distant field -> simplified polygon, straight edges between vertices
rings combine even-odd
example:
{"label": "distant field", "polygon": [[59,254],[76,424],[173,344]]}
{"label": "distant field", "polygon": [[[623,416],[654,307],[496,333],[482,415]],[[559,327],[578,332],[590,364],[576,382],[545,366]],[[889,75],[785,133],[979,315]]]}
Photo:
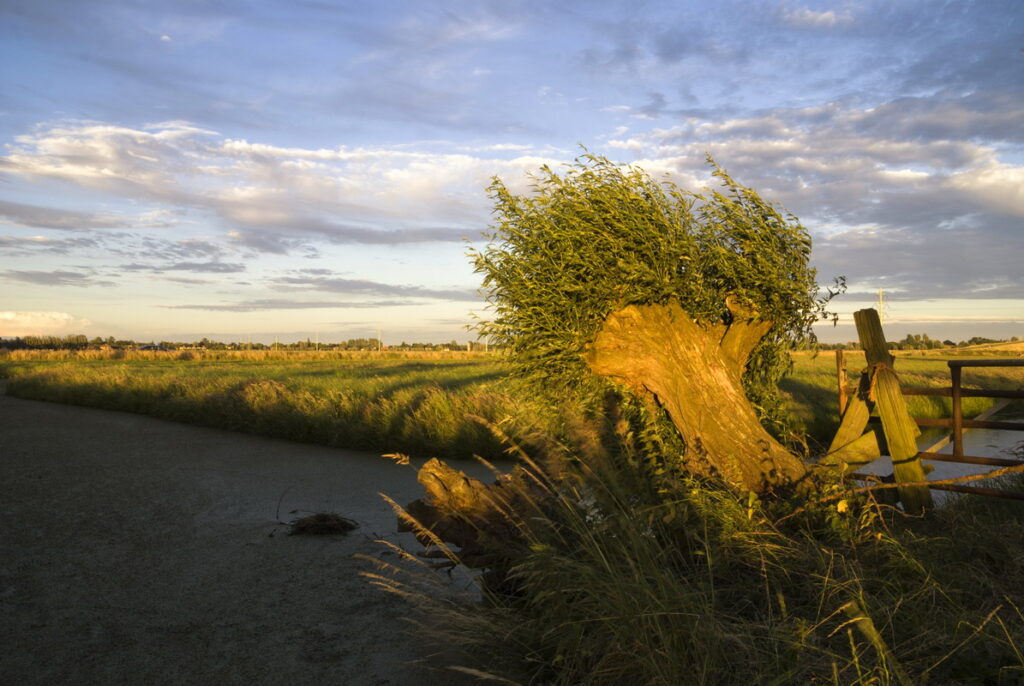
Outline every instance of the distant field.
{"label": "distant field", "polygon": [[[507,420],[514,426],[537,424],[537,412],[515,398],[503,383],[509,368],[495,355],[453,352],[399,353],[328,353],[220,352],[200,354],[87,352],[83,353],[16,353],[0,358],[0,377],[9,378],[8,391],[13,396],[135,412],[167,419],[347,448],[453,458],[479,455],[490,458],[501,456],[504,448],[474,416],[492,422]],[[781,383],[797,428],[808,432],[812,445],[826,443],[839,424],[834,352],[794,355],[794,372]],[[902,352],[895,366],[906,386],[949,386],[947,357]],[[963,381],[969,386],[991,388],[1024,388],[1024,368],[967,370]],[[924,417],[950,416],[949,399],[908,397],[912,415]],[[991,403],[984,398],[964,399],[965,415],[977,414]],[[846,352],[847,367],[853,377],[864,365],[862,353]]]}
{"label": "distant field", "polygon": [[[789,398],[789,407],[798,425],[819,441],[831,438],[838,426],[838,387],[834,352],[828,351],[815,356],[809,353],[794,354],[794,372],[781,382],[781,389]],[[978,355],[942,355],[932,351],[897,351],[894,367],[904,387],[938,387],[951,385],[947,360],[961,358],[977,359]],[[986,368],[966,369],[963,373],[964,387],[994,389],[1024,389],[1024,367],[1010,368]],[[950,417],[952,411],[949,398],[909,396],[906,399],[912,416],[924,418]],[[858,351],[845,351],[846,364],[851,384],[855,383],[865,365],[864,354]],[[994,403],[986,398],[963,398],[962,403],[965,418],[976,415]]]}

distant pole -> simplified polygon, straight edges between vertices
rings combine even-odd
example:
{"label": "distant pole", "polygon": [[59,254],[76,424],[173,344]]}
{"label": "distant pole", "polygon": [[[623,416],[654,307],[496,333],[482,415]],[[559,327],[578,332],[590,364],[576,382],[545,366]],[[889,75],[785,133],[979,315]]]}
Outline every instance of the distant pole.
{"label": "distant pole", "polygon": [[884,290],[880,288],[878,291],[877,307],[880,323],[884,323],[885,319],[885,312],[886,304],[884,298]]}
{"label": "distant pole", "polygon": [[319,351],[319,334],[317,331],[316,336],[316,351]]}
{"label": "distant pole", "polygon": [[382,333],[381,329],[377,329],[378,351],[382,351]]}

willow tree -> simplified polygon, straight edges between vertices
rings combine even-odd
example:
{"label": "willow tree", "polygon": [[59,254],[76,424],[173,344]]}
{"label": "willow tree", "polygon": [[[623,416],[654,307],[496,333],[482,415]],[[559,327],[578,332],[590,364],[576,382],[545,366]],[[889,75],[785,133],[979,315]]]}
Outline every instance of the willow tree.
{"label": "willow tree", "polygon": [[617,387],[626,397],[658,407],[682,438],[685,449],[678,457],[691,472],[718,475],[740,489],[761,491],[803,478],[804,463],[763,428],[779,407],[777,383],[789,366],[788,350],[813,336],[810,326],[821,316],[832,291],[821,292],[809,262],[811,241],[800,221],[733,180],[711,158],[707,159],[723,188],[700,195],[654,179],[639,168],[622,168],[601,157],[585,154],[561,175],[544,166],[534,178],[533,192],[519,196],[497,178],[488,189],[495,205],[495,222],[485,247],[470,252],[495,316],[479,329],[506,349],[518,373],[550,388],[582,388],[597,377]]}

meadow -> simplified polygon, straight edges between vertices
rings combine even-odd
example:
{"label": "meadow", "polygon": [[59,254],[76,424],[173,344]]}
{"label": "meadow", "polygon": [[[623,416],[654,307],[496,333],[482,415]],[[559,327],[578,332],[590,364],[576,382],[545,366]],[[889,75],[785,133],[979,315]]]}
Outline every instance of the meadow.
{"label": "meadow", "polygon": [[86,351],[81,353],[16,351],[0,359],[0,376],[6,377],[11,396],[139,413],[170,420],[343,448],[447,457],[498,456],[502,449],[492,433],[470,415],[494,422],[514,410],[514,403],[500,388],[505,368],[493,358],[474,353],[202,352],[167,353]]}
{"label": "meadow", "polygon": [[[0,356],[0,378],[7,378],[7,391],[11,396],[139,413],[165,419],[337,447],[382,452],[400,452],[419,457],[469,458],[476,454],[491,460],[503,456],[505,447],[484,424],[501,424],[514,434],[550,429],[556,413],[526,399],[509,377],[509,369],[497,354],[459,352],[189,351],[174,353],[127,351],[16,351]],[[794,432],[805,434],[812,454],[828,441],[839,423],[834,353],[795,353],[793,371],[781,383]],[[902,353],[896,365],[904,386],[941,386],[950,384],[945,356]],[[1024,369],[971,369],[964,382],[969,386],[1001,389],[1024,387]],[[911,414],[921,417],[950,416],[950,400],[936,397],[909,397]],[[964,399],[964,416],[976,415],[991,403],[984,398]],[[852,384],[863,363],[863,353],[846,352]]]}
{"label": "meadow", "polygon": [[[483,588],[488,602],[452,603],[441,576],[416,556],[396,549],[398,563],[374,557],[380,573],[368,573],[371,582],[396,592],[431,616],[429,627],[446,647],[461,647],[460,668],[504,683],[637,684],[1019,684],[1024,680],[1024,510],[1017,502],[969,497],[954,499],[923,519],[903,516],[897,509],[826,488],[815,501],[793,501],[743,495],[652,467],[642,454],[592,452],[580,464],[587,478],[563,481],[533,463],[533,481],[547,493],[543,511],[509,512],[508,531],[516,532],[497,549],[514,564],[513,593]],[[348,448],[453,458],[502,457],[506,448],[484,423],[498,424],[510,433],[551,430],[558,413],[526,397],[499,356],[479,353],[87,352],[16,352],[0,355],[0,372],[13,396],[138,412],[173,420]],[[806,431],[811,452],[827,442],[839,422],[834,354],[795,353],[792,373],[781,384],[795,430]],[[947,357],[902,352],[895,365],[904,386],[948,386]],[[1024,388],[1024,368],[986,368],[964,374],[967,387]],[[913,396],[907,400],[914,416],[949,416],[948,399]],[[846,352],[851,380],[864,364],[861,353]],[[965,416],[981,412],[991,401],[965,398]]]}

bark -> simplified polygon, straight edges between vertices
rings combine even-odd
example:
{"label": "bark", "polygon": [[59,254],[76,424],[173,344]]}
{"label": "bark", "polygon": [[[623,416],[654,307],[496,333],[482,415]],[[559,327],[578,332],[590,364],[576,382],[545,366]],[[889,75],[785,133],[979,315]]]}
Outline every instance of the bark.
{"label": "bark", "polygon": [[664,408],[687,444],[687,468],[698,474],[717,474],[738,489],[760,492],[803,479],[808,471],[805,464],[764,430],[743,390],[741,379],[751,353],[773,324],[762,320],[730,298],[725,302],[733,317],[730,325],[697,324],[678,303],[626,307],[609,315],[584,358],[594,373],[617,380],[638,393],[651,396]]}
{"label": "bark", "polygon": [[[519,518],[537,509],[537,501],[543,496],[525,476],[522,468],[516,467],[511,473],[499,476],[493,484],[488,485],[435,458],[430,460],[419,470],[417,478],[425,492],[424,497],[408,504],[405,509],[420,527],[427,529],[442,540],[459,548],[458,554],[462,563],[475,568],[499,568],[511,555],[511,549],[521,542],[521,533],[518,528]],[[413,531],[421,543],[428,546],[432,539],[406,521],[399,519],[399,531]]]}

